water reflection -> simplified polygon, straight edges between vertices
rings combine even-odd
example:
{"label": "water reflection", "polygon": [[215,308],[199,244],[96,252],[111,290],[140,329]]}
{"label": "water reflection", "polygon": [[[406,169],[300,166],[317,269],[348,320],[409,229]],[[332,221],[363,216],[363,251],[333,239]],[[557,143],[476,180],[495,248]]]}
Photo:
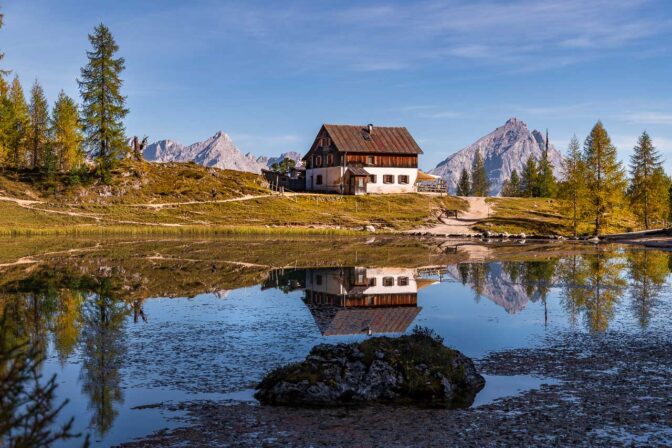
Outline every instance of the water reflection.
{"label": "water reflection", "polygon": [[322,336],[336,336],[364,334],[403,333],[408,329],[422,308],[418,306],[418,290],[434,281],[419,279],[418,269],[394,268],[338,267],[340,268],[327,268],[280,270],[270,271],[268,280],[264,284],[264,288],[274,287],[286,293],[298,290],[303,290],[303,301],[310,312]]}
{"label": "water reflection", "polygon": [[90,299],[86,303],[83,310],[83,324],[81,340],[83,362],[80,378],[82,382],[82,389],[89,398],[89,408],[92,412],[91,423],[102,436],[110,429],[117,414],[116,405],[123,403],[120,372],[126,351],[124,326],[126,316],[130,315],[130,309],[124,302],[112,296],[110,279],[104,278],[99,280]]}
{"label": "water reflection", "polygon": [[[324,260],[302,269],[300,261],[292,260],[292,268],[275,269],[261,263],[197,262],[193,256],[167,260],[163,257],[118,259],[116,269],[93,269],[102,263],[97,259],[71,259],[5,271],[0,279],[0,312],[8,316],[2,325],[3,344],[28,343],[57,360],[63,369],[76,364],[77,389],[89,411],[90,425],[102,437],[111,429],[134,396],[122,388],[128,365],[147,358],[139,355],[137,348],[153,350],[143,342],[158,340],[138,335],[144,331],[171,336],[170,328],[178,328],[181,344],[170,345],[175,350],[193,348],[209,354],[200,356],[198,368],[211,363],[224,363],[219,342],[228,343],[225,361],[240,364],[227,366],[222,375],[248,376],[249,366],[270,353],[236,353],[249,337],[263,340],[263,331],[272,326],[274,337],[301,337],[301,345],[288,338],[287,346],[299,346],[290,356],[294,360],[316,343],[355,340],[371,335],[404,333],[417,322],[451,334],[451,342],[461,349],[459,335],[483,345],[476,337],[491,338],[528,325],[547,331],[540,322],[543,308],[543,323],[599,333],[608,330],[626,310],[639,329],[651,326],[662,304],[670,271],[670,254],[661,251],[590,248],[570,251],[558,257],[546,252],[510,255],[499,261],[464,261],[436,264],[421,253],[415,262],[394,263],[386,258],[375,266],[357,266],[357,259],[349,266],[319,266],[330,263]],[[215,308],[217,302],[235,302],[208,315],[208,323],[226,328],[206,351],[202,342],[191,338],[201,327],[191,319]],[[161,317],[157,297],[193,297],[206,293],[215,304],[184,303],[177,316]],[[291,307],[293,332],[283,327]],[[534,312],[534,320],[520,325],[521,318]],[[168,362],[169,353],[156,348],[167,360],[154,360],[156,364]],[[497,320],[513,322],[510,327],[501,326]],[[250,295],[242,296],[243,287],[251,290]],[[261,348],[263,341],[247,347]],[[240,303],[255,302],[247,308]]]}
{"label": "water reflection", "polygon": [[109,430],[117,413],[115,406],[123,400],[119,370],[122,366],[124,355],[124,331],[125,318],[130,314],[130,307],[122,300],[114,295],[121,288],[109,278],[88,276],[74,276],[70,273],[53,270],[39,270],[30,277],[5,285],[1,292],[2,312],[5,318],[2,330],[4,344],[27,342],[43,356],[48,354],[49,336],[53,336],[53,346],[62,366],[79,346],[82,359],[82,369],[80,375],[83,393],[88,397],[92,417],[91,424],[101,436]]}

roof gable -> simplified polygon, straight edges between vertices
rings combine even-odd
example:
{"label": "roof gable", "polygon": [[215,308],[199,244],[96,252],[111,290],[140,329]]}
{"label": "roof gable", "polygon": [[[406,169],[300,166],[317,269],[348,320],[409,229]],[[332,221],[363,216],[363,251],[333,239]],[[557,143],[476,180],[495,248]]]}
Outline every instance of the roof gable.
{"label": "roof gable", "polygon": [[405,127],[391,127],[373,126],[371,134],[369,134],[367,126],[353,125],[341,125],[325,124],[324,127],[328,133],[337,149],[342,152],[377,153],[412,154],[422,154],[423,152],[409,132]]}
{"label": "roof gable", "polygon": [[316,149],[320,136],[328,135],[337,151],[341,152],[362,153],[395,154],[415,155],[424,153],[405,127],[384,127],[374,126],[371,135],[368,131],[368,126],[324,124],[320,129],[314,142],[310,149],[303,159],[307,158],[312,151]]}

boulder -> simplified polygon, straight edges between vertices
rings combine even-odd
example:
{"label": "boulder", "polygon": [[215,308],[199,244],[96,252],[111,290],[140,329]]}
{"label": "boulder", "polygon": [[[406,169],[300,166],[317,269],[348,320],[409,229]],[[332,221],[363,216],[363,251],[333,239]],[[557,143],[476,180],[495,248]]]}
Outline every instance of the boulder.
{"label": "boulder", "polygon": [[364,228],[365,231],[370,232],[376,232],[376,230],[374,226],[372,225],[366,225]]}
{"label": "boulder", "polygon": [[485,385],[485,380],[476,370],[473,361],[458,351],[445,347],[442,340],[429,330],[416,328],[412,334],[397,338],[383,337],[370,338],[360,343],[331,345],[323,344],[315,346],[304,361],[277,369],[269,373],[257,387],[256,398],[263,404],[291,406],[334,406],[373,403],[404,404],[418,404],[454,408],[471,406],[476,395]]}

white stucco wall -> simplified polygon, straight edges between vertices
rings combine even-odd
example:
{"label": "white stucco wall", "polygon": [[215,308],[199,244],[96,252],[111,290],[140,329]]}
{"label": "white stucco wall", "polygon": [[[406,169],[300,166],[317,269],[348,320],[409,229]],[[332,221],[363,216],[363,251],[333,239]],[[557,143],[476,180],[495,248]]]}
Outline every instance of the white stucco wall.
{"label": "white stucco wall", "polygon": [[[374,167],[366,167],[365,170],[371,174],[376,176],[376,183],[367,182],[367,193],[401,193],[414,192],[418,172],[417,168],[396,168]],[[394,175],[394,183],[390,184],[383,184],[383,175]],[[398,175],[405,175],[409,177],[409,184],[398,184]]]}
{"label": "white stucco wall", "polygon": [[[368,180],[366,192],[379,194],[390,193],[407,193],[416,191],[415,184],[418,172],[417,168],[397,168],[375,167],[366,167],[365,170],[372,175],[376,175],[376,183],[372,183]],[[308,169],[306,171],[306,191],[320,191],[341,193],[341,183],[345,184],[343,177],[347,168],[338,166],[340,167],[327,167]],[[409,180],[408,184],[398,184],[398,178],[401,174],[408,176]],[[383,183],[383,175],[392,175],[394,178],[394,182],[390,184]],[[323,175],[323,180],[322,185],[316,185],[315,182],[318,175]]]}
{"label": "white stucco wall", "polygon": [[[371,279],[375,278],[375,286],[367,287],[363,293],[372,295],[377,294],[388,294],[417,293],[418,289],[415,277],[417,273],[415,269],[397,268],[367,268],[365,271],[366,278]],[[306,277],[306,289],[318,292],[339,295],[345,295],[347,291],[343,282],[345,278],[340,276],[340,270],[336,269],[332,270],[308,271]],[[390,286],[384,286],[382,280],[387,277],[394,278],[394,284]],[[399,285],[399,277],[405,277],[409,280],[407,285]],[[319,274],[322,279],[321,284],[316,283],[316,278]]]}
{"label": "white stucco wall", "polygon": [[[326,191],[341,193],[341,184],[343,175],[346,168],[338,166],[336,167],[327,167],[308,169],[306,171],[306,190],[311,191]],[[316,185],[315,182],[318,175],[323,175],[322,185]]]}

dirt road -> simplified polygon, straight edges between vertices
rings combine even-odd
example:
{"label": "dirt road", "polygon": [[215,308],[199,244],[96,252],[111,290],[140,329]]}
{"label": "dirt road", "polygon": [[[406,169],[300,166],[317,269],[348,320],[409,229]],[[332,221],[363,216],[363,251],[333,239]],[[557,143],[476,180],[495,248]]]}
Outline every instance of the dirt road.
{"label": "dirt road", "polygon": [[434,234],[478,234],[471,227],[479,221],[488,217],[490,211],[490,207],[487,203],[485,197],[461,197],[460,199],[467,201],[470,208],[466,211],[458,213],[458,218],[440,218],[440,222],[430,227],[425,227],[414,229],[409,232],[426,232]]}

